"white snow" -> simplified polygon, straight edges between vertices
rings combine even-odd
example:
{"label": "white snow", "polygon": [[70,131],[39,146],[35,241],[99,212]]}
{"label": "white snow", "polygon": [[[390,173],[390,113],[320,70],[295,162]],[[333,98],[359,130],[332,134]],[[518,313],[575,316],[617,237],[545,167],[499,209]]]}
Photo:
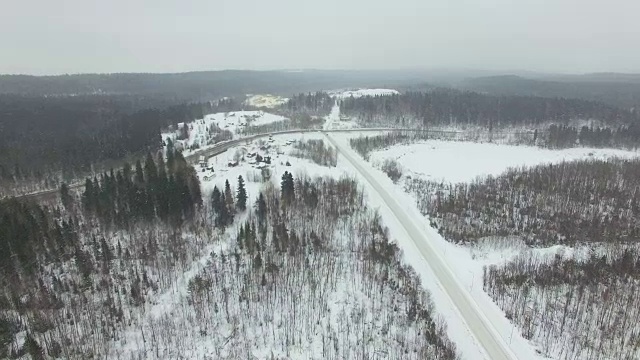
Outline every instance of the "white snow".
{"label": "white snow", "polygon": [[400,93],[396,90],[392,89],[359,89],[355,90],[338,90],[330,91],[329,94],[334,97],[341,99],[352,97],[357,98],[367,96],[387,96],[396,94]]}
{"label": "white snow", "polygon": [[287,103],[288,99],[280,96],[268,94],[264,94],[252,95],[248,94],[248,99],[247,97],[246,104],[248,105],[257,107],[274,108],[278,106],[283,105]]}
{"label": "white snow", "polygon": [[488,143],[450,142],[438,140],[429,140],[414,144],[394,146],[388,149],[372,152],[370,159],[375,164],[391,158],[399,162],[406,173],[434,181],[461,182],[471,182],[478,176],[493,175],[499,175],[511,167],[531,166],[547,163],[556,163],[581,159],[605,159],[613,157],[630,158],[640,156],[638,152],[613,149],[574,148],[559,150],[552,150],[535,147],[502,145]]}

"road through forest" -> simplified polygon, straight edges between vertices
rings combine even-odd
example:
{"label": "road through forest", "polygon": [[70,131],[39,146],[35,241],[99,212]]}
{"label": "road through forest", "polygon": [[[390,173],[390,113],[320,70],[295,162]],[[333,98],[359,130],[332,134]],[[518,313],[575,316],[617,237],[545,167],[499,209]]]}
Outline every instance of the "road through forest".
{"label": "road through forest", "polygon": [[380,183],[370,171],[371,166],[345,145],[334,139],[328,132],[324,134],[338,151],[369,184],[378,194],[404,228],[425,261],[430,267],[453,304],[454,304],[468,329],[486,353],[485,358],[496,360],[517,360],[516,356],[480,309],[467,290],[463,287],[447,264],[446,260],[441,257],[438,251],[431,243],[430,239],[421,229],[420,223],[425,219],[414,219],[407,213],[393,196]]}

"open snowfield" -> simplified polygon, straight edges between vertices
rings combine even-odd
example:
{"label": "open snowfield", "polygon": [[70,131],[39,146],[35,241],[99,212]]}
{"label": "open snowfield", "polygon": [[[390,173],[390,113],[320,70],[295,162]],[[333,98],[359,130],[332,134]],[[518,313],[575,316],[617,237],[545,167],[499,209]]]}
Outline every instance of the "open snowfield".
{"label": "open snowfield", "polygon": [[400,93],[396,90],[392,89],[358,89],[356,90],[338,90],[330,91],[329,94],[334,97],[338,99],[350,98],[351,97],[357,98],[367,96],[386,96]]}
{"label": "open snowfield", "polygon": [[287,103],[288,99],[280,96],[267,94],[260,94],[256,95],[247,95],[248,97],[245,104],[256,107],[274,108],[278,106],[283,105]]}
{"label": "open snowfield", "polygon": [[606,159],[612,157],[630,158],[640,156],[638,152],[613,149],[574,148],[558,150],[554,150],[525,146],[500,145],[487,143],[453,142],[434,140],[430,140],[415,144],[395,146],[384,150],[371,152],[371,161],[376,164],[390,158],[399,162],[407,175],[417,176],[436,181],[442,181],[455,183],[473,181],[477,176],[498,175],[512,167],[531,166],[547,163],[556,163],[581,159]]}

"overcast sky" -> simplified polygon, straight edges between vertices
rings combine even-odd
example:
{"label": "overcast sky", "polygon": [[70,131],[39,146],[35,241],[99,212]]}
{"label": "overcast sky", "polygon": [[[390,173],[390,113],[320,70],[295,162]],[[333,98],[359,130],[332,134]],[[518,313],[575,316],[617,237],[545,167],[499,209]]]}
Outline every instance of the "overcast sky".
{"label": "overcast sky", "polygon": [[50,74],[96,72],[173,72],[226,69],[367,69],[446,68],[450,69],[521,70],[574,73],[603,71],[640,72],[640,0],[443,0],[176,0],[0,0],[0,73]]}

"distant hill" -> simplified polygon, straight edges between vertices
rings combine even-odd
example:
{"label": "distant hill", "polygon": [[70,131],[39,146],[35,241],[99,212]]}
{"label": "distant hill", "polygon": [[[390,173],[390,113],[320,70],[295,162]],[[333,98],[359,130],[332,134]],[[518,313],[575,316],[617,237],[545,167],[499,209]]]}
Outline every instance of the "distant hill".
{"label": "distant hill", "polygon": [[545,76],[544,78],[534,79],[511,75],[480,77],[467,79],[460,83],[459,87],[467,90],[500,95],[514,95],[573,98],[598,101],[611,105],[627,109],[640,108],[640,75],[630,74],[603,74]]}
{"label": "distant hill", "polygon": [[103,93],[108,94],[134,94],[138,95],[172,97],[191,100],[202,100],[225,96],[243,95],[249,93],[269,93],[289,96],[293,93],[349,87],[382,87],[405,86],[425,82],[425,74],[418,71],[350,71],[328,70],[280,71],[260,71],[227,70],[215,71],[163,74],[139,73],[97,74],[63,75],[57,76],[0,75],[0,93],[9,93],[31,95],[58,95]]}
{"label": "distant hill", "polygon": [[611,83],[615,82],[626,83],[640,83],[640,74],[624,73],[617,73],[603,72],[601,73],[594,73],[574,75],[563,75],[545,76],[548,80],[576,82],[604,82]]}

